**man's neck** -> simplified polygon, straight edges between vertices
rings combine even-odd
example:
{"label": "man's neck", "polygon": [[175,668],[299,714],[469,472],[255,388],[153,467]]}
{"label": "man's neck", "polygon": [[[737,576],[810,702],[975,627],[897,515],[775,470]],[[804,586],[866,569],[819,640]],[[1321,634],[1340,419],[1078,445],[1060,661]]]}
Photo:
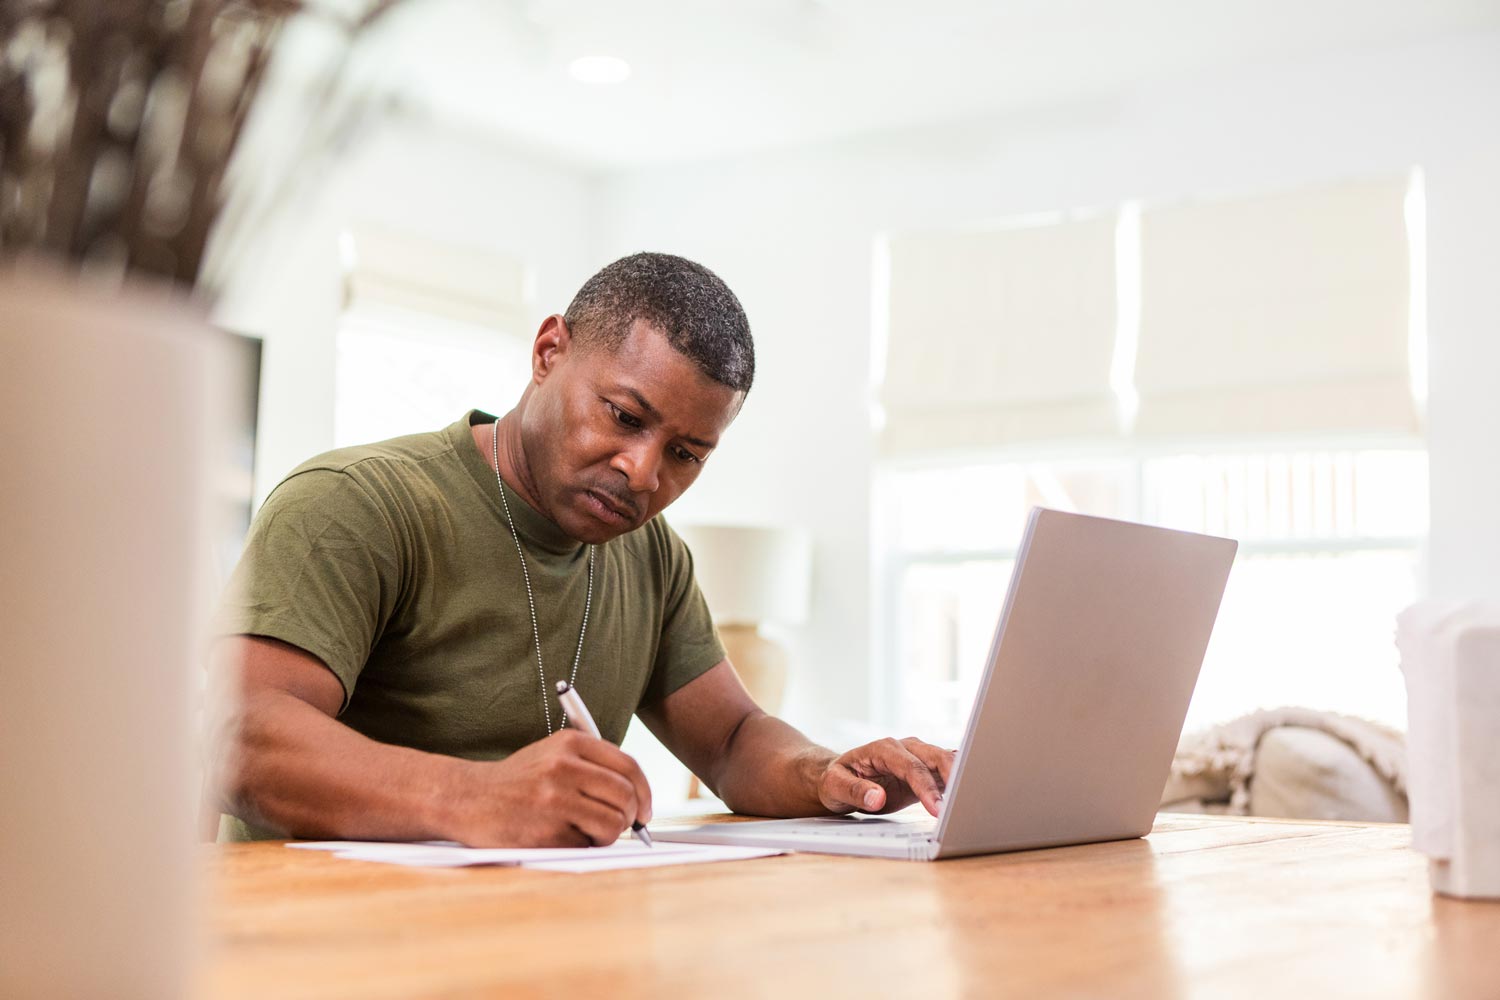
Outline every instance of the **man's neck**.
{"label": "man's neck", "polygon": [[[493,423],[471,426],[471,434],[486,464],[497,472],[507,485],[535,510],[547,517],[547,512],[540,501],[539,492],[531,475],[520,436],[520,413],[514,409]],[[498,452],[499,467],[495,467],[495,459]]]}

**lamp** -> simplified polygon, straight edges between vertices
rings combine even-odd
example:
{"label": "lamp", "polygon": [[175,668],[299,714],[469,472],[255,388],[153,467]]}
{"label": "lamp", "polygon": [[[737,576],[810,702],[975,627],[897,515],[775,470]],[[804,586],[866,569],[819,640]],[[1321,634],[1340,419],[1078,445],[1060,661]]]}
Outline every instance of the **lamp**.
{"label": "lamp", "polygon": [[771,714],[779,710],[785,688],[788,658],[783,646],[761,633],[761,626],[770,623],[789,625],[801,623],[807,617],[811,571],[811,542],[807,533],[799,529],[706,524],[675,527],[693,554],[696,576],[730,659],[756,703]]}

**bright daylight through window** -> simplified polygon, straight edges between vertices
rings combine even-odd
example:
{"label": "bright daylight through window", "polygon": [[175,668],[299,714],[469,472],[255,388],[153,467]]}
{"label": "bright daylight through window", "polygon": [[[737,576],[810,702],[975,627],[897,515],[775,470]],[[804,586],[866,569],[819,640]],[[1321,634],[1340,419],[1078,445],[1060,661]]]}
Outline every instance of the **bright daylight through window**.
{"label": "bright daylight through window", "polygon": [[[880,429],[884,459],[875,486],[875,534],[880,573],[876,645],[884,657],[884,710],[888,721],[915,732],[958,735],[974,697],[1030,506],[1038,505],[1233,537],[1242,542],[1187,721],[1190,730],[1261,708],[1296,705],[1356,714],[1401,726],[1406,708],[1392,637],[1396,614],[1415,600],[1428,524],[1427,459],[1419,428],[1423,355],[1420,174],[1408,184],[1353,185],[1268,199],[1115,216],[1113,317],[1097,304],[1112,297],[1099,287],[1070,292],[1069,281],[1098,279],[1080,260],[1105,246],[1095,219],[1057,222],[1051,245],[1069,245],[1068,266],[1041,281],[1048,295],[1073,297],[1052,317],[1009,292],[1040,280],[1026,271],[972,276],[968,300],[1009,303],[974,307],[991,363],[1039,367],[1030,386],[1023,372],[998,372],[994,400],[974,391],[989,373],[964,372],[957,406],[936,386],[921,398],[908,372],[877,388],[888,426]],[[954,271],[926,244],[892,238],[889,260],[891,362],[902,356],[902,302],[938,292],[929,276]],[[1233,241],[1238,267],[1232,282],[1215,289],[1207,270],[1225,262],[1206,234]],[[1053,328],[1061,330],[1068,349],[996,347],[1005,337],[1045,339]],[[1090,393],[1113,395],[1115,428],[1101,433]],[[1004,272],[1011,235],[995,232],[989,259]],[[1330,252],[1351,241],[1362,245],[1354,255]],[[1036,230],[1009,231],[1037,247]],[[1199,272],[1184,258],[1190,251],[1206,259]],[[972,259],[975,235],[965,232],[966,258]],[[1260,240],[1262,260],[1245,250]],[[1291,223],[1276,233],[1277,212]],[[1052,398],[1033,387],[1059,386]]]}
{"label": "bright daylight through window", "polygon": [[405,234],[366,227],[344,234],[341,243],[345,275],[345,305],[336,337],[335,442],[339,447],[442,428],[474,406],[501,415],[518,399],[528,371],[530,277],[521,261],[477,247],[434,242]]}
{"label": "bright daylight through window", "polygon": [[335,445],[340,447],[438,429],[458,419],[468,408],[476,406],[498,415],[512,406],[526,378],[527,342],[518,335],[398,309],[359,309],[345,313],[338,328],[335,394]]}

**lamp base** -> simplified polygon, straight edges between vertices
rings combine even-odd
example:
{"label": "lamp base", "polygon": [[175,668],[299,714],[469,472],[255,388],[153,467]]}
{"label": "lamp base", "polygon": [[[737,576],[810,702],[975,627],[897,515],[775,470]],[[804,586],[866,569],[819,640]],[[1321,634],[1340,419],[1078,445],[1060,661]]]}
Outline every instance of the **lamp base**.
{"label": "lamp base", "polygon": [[749,624],[727,624],[719,626],[719,633],[729,659],[755,702],[767,713],[776,714],[781,709],[788,671],[788,655],[781,645],[760,633],[757,626]]}
{"label": "lamp base", "polygon": [[[782,704],[788,671],[788,654],[781,645],[761,634],[757,626],[750,624],[720,624],[717,629],[729,660],[752,698],[761,709],[773,715],[779,712]],[[688,798],[698,798],[700,794],[700,781],[693,775],[689,785]]]}

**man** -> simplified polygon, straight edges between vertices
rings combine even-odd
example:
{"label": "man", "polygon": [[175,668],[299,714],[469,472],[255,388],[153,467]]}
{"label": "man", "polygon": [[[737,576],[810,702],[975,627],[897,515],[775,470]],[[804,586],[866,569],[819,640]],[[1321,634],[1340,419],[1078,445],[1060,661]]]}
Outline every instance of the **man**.
{"label": "man", "polygon": [[[564,315],[547,318],[531,346],[531,379],[514,409],[498,420],[476,411],[444,431],[333,452],[299,466],[270,496],[256,520],[225,602],[215,672],[239,693],[216,719],[211,771],[234,837],[281,835],[358,839],[449,839],[476,846],[604,845],[651,816],[651,792],[636,762],[617,747],[633,714],[737,812],[773,816],[892,811],[918,801],[936,816],[953,754],[913,739],[880,741],[838,756],[754,705],[716,638],[685,547],[658,514],[692,484],[744,402],[755,371],[748,321],[732,292],[706,268],[675,256],[639,253],[608,266],[584,285]],[[605,738],[594,738],[566,725],[553,690],[558,679],[576,682]]]}

